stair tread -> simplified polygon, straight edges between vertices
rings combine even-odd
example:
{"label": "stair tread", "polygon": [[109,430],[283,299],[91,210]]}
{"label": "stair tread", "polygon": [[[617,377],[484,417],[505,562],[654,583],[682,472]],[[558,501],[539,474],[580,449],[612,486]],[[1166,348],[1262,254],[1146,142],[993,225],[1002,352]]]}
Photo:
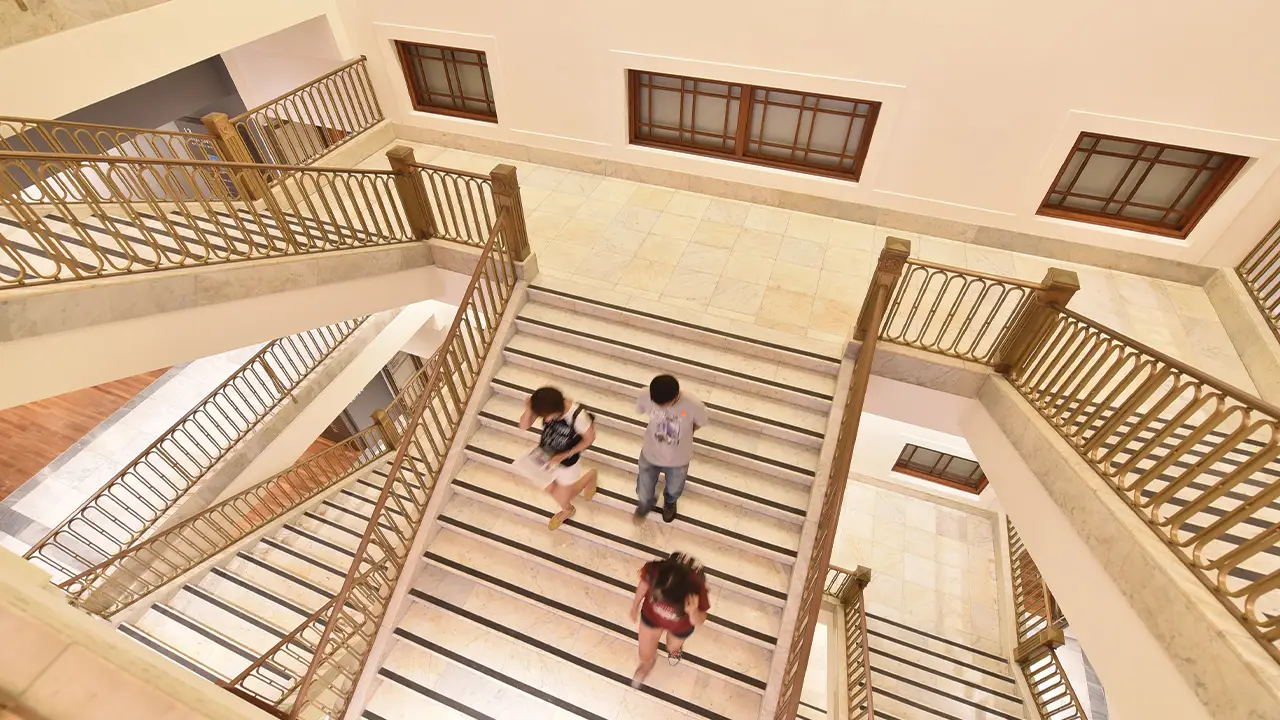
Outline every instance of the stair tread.
{"label": "stair tread", "polygon": [[[613,548],[562,532],[548,532],[545,523],[536,523],[512,513],[496,515],[489,506],[466,497],[454,496],[447,504],[442,515],[445,525],[460,532],[487,533],[489,541],[504,541],[518,551],[541,553],[562,563],[567,563],[579,568],[580,574],[591,576],[593,580],[623,594],[633,593],[643,561]],[[709,587],[713,620],[721,619],[756,635],[776,639],[781,620],[781,607],[713,585]]]}

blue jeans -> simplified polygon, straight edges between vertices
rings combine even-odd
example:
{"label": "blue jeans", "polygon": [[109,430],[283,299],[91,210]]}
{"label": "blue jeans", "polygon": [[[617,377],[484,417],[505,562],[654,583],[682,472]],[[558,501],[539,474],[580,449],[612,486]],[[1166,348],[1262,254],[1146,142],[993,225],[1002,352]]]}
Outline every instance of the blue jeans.
{"label": "blue jeans", "polygon": [[638,460],[637,493],[639,504],[639,509],[646,511],[651,510],[656,504],[656,488],[659,474],[665,475],[664,502],[667,505],[675,504],[683,491],[688,473],[689,465],[667,467],[652,465],[641,452]]}

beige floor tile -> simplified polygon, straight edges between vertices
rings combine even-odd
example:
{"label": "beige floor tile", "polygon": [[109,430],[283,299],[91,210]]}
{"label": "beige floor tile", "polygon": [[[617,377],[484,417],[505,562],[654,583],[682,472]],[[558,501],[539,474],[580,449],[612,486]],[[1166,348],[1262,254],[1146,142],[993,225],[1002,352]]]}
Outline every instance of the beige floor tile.
{"label": "beige floor tile", "polygon": [[518,175],[521,186],[526,185],[554,190],[569,174],[569,172],[558,168],[540,166],[527,175],[522,176]]}
{"label": "beige floor tile", "polygon": [[618,281],[618,286],[630,290],[640,290],[652,292],[655,298],[666,285],[675,269],[675,265],[637,258],[630,261]]}
{"label": "beige floor tile", "polygon": [[744,228],[779,234],[785,233],[792,213],[789,211],[765,206],[753,205],[748,212],[744,222]]}
{"label": "beige floor tile", "polygon": [[602,238],[608,226],[604,223],[600,222],[574,219],[569,221],[554,238],[556,242],[587,246],[593,246]]}
{"label": "beige floor tile", "polygon": [[826,217],[801,213],[793,213],[784,234],[793,237],[825,243],[829,241],[833,219]]}
{"label": "beige floor tile", "polygon": [[618,215],[623,207],[623,203],[611,201],[588,199],[577,210],[574,214],[574,218],[608,223],[613,221]]}
{"label": "beige floor tile", "polygon": [[704,303],[709,300],[719,279],[718,275],[702,272],[683,270],[677,267],[661,293],[665,296],[689,300],[699,300]]}
{"label": "beige floor tile", "polygon": [[826,246],[822,263],[822,270],[866,277],[870,277],[872,264],[872,256],[869,251],[832,243]]}
{"label": "beige floor tile", "polygon": [[707,273],[718,276],[722,273],[729,259],[730,251],[726,249],[699,244],[692,241],[686,248],[677,265],[678,269],[686,271]]}
{"label": "beige floor tile", "polygon": [[557,271],[570,274],[574,273],[585,257],[592,251],[589,246],[569,244],[557,241],[553,241],[540,253],[538,259],[540,267],[550,271]]}
{"label": "beige floor tile", "polygon": [[611,225],[603,231],[600,240],[594,245],[598,249],[618,253],[631,257],[636,255],[646,238],[646,234],[638,231],[632,231],[616,225]]}
{"label": "beige floor tile", "polygon": [[554,238],[572,218],[571,215],[547,213],[539,211],[529,216],[526,226],[527,231],[531,237]]}
{"label": "beige floor tile", "polygon": [[755,326],[776,330],[787,334],[802,337],[807,337],[808,329],[804,327],[785,320],[779,320],[768,317],[757,316],[754,322]]}
{"label": "beige floor tile", "polygon": [[774,266],[769,279],[769,286],[800,293],[805,293],[811,296],[816,293],[820,274],[818,269],[777,261]]}
{"label": "beige floor tile", "polygon": [[590,196],[603,180],[601,176],[583,173],[572,172],[554,189],[558,192],[585,197]]}
{"label": "beige floor tile", "polygon": [[777,259],[779,252],[783,235],[755,230],[744,229],[735,240],[734,251],[746,253],[772,259]]}
{"label": "beige floor tile", "polygon": [[613,178],[605,178],[590,195],[590,199],[622,203],[626,203],[634,192],[639,186],[637,182]]}
{"label": "beige floor tile", "polygon": [[748,203],[718,198],[713,198],[709,204],[703,216],[706,220],[739,227],[744,225],[748,212],[752,206]]}
{"label": "beige floor tile", "polygon": [[954,267],[965,267],[967,260],[964,244],[944,240],[925,237],[921,237],[919,241],[920,249],[919,257],[924,260]]}
{"label": "beige floor tile", "polygon": [[664,209],[665,212],[699,219],[703,217],[712,199],[710,196],[682,191],[677,191]]}
{"label": "beige floor tile", "polygon": [[[707,300],[699,298],[688,298],[663,294],[660,298],[660,302],[664,303],[669,306],[695,311],[702,313],[706,311],[707,306]],[[702,317],[698,317],[691,321],[696,322],[701,321]]]}
{"label": "beige floor tile", "polygon": [[631,256],[604,251],[593,250],[583,260],[575,270],[575,274],[587,276],[612,285],[620,279],[631,260]]}
{"label": "beige floor tile", "polygon": [[781,242],[777,259],[780,261],[802,266],[814,268],[822,267],[825,255],[826,246],[820,242],[789,236],[784,236]]}
{"label": "beige floor tile", "polygon": [[735,246],[736,240],[742,230],[738,227],[708,220],[702,220],[691,237],[692,242],[722,248],[731,248]]}
{"label": "beige floor tile", "polygon": [[813,303],[813,295],[770,286],[763,296],[758,318],[780,322],[785,322],[792,325],[803,327],[807,326],[811,315]]}
{"label": "beige floor tile", "polygon": [[611,223],[631,230],[649,233],[661,215],[660,211],[635,206],[627,204],[623,208]]}
{"label": "beige floor tile", "polygon": [[626,202],[627,205],[657,211],[662,211],[675,195],[675,190],[649,185],[639,185],[632,193]]}
{"label": "beige floor tile", "polygon": [[767,284],[775,263],[772,259],[739,252],[735,249],[730,255],[727,263],[723,272],[724,276],[757,284]]}
{"label": "beige floor tile", "polygon": [[715,307],[716,306],[712,305],[707,308],[708,313],[715,316],[750,324],[754,324],[755,319],[755,315],[748,315],[738,311]]}
{"label": "beige floor tile", "polygon": [[850,332],[857,319],[859,310],[858,306],[846,300],[836,300],[819,297],[815,299],[811,317],[808,324],[810,329],[834,336],[844,337]]}
{"label": "beige floor tile", "polygon": [[637,258],[666,263],[674,265],[679,261],[689,243],[687,241],[650,234],[645,239],[635,254]]}
{"label": "beige floor tile", "polygon": [[649,231],[655,234],[685,240],[691,239],[699,223],[699,219],[663,212]]}
{"label": "beige floor tile", "polygon": [[539,206],[539,210],[543,212],[566,214],[572,214],[587,201],[585,196],[552,191]]}
{"label": "beige floor tile", "polygon": [[745,282],[737,279],[721,277],[709,302],[709,306],[753,316],[760,310],[766,288],[764,285]]}
{"label": "beige floor tile", "polygon": [[840,220],[833,220],[831,226],[829,244],[870,251],[873,247],[875,226]]}

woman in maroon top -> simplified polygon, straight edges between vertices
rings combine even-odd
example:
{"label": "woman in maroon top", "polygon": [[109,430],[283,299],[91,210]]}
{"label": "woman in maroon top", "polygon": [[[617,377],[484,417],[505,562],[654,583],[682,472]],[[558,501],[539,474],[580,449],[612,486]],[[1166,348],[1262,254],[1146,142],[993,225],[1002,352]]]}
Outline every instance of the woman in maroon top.
{"label": "woman in maroon top", "polygon": [[633,621],[638,621],[640,663],[631,683],[633,687],[640,688],[656,663],[658,645],[665,632],[668,655],[672,666],[679,662],[684,642],[706,619],[710,607],[704,574],[696,560],[682,553],[674,552],[666,560],[648,562],[641,568],[639,581],[630,614]]}

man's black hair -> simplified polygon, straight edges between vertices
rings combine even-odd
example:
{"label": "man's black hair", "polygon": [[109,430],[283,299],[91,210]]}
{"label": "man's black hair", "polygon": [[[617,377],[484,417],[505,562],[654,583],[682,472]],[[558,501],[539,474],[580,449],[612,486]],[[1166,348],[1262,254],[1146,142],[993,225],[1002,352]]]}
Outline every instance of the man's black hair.
{"label": "man's black hair", "polygon": [[673,401],[679,396],[680,392],[679,382],[674,376],[665,374],[654,377],[651,381],[649,388],[649,393],[651,401],[659,405],[665,405]]}
{"label": "man's black hair", "polygon": [[533,392],[530,399],[530,407],[534,414],[540,417],[544,417],[550,415],[563,414],[565,410],[565,399],[562,393],[556,388],[548,386],[537,389]]}

